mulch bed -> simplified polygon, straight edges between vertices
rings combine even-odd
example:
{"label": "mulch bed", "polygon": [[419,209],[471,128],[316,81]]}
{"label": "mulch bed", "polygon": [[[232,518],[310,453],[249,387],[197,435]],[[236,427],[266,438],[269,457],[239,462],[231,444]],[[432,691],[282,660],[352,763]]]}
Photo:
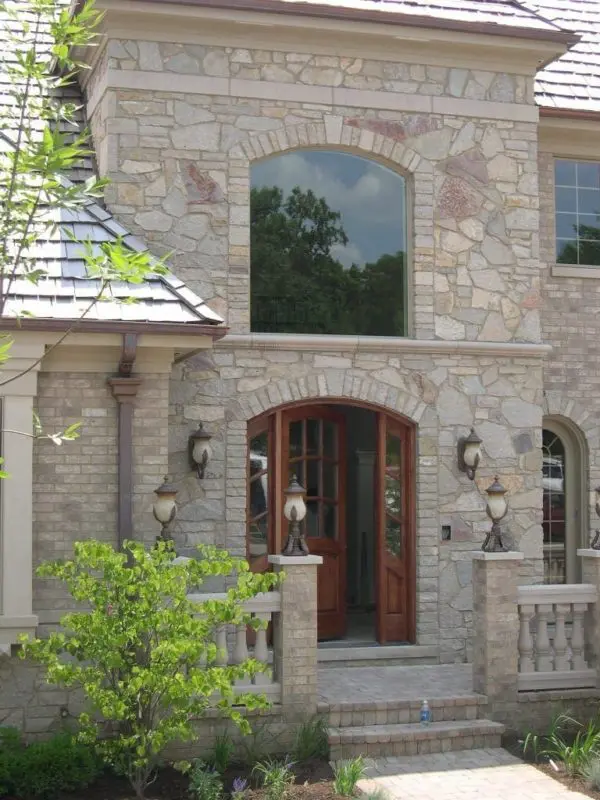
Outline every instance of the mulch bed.
{"label": "mulch bed", "polygon": [[[315,760],[292,767],[297,780],[288,793],[289,800],[336,800],[337,796],[333,789],[333,775],[330,765],[325,761]],[[149,800],[190,800],[187,777],[171,768],[161,770],[156,780],[145,794]],[[88,788],[78,793],[78,798],[83,797],[87,800],[132,800],[134,795],[127,781],[113,775],[105,775]],[[250,770],[245,764],[238,767],[231,766],[223,776],[224,789],[229,792],[234,779],[238,777],[245,778],[251,786],[257,782],[251,779]],[[251,787],[247,793],[248,800],[263,800],[264,790]],[[73,800],[73,795],[65,794],[61,800]]]}
{"label": "mulch bed", "polygon": [[582,778],[569,776],[562,771],[557,772],[550,764],[541,764],[533,764],[537,769],[561,783],[570,790],[580,793],[596,800],[600,799],[600,793],[589,788],[588,783]]}

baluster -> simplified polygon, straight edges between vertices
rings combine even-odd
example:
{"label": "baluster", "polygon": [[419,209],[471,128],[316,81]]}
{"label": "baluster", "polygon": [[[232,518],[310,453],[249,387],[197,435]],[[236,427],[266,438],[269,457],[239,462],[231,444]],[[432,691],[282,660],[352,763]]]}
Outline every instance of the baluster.
{"label": "baluster", "polygon": [[[268,661],[267,630],[266,624],[271,620],[272,613],[268,612],[264,614],[256,614],[255,616],[261,620],[266,625],[256,631],[256,641],[254,653],[255,659],[261,663],[266,665]],[[271,683],[271,675],[268,672],[255,674],[254,683],[257,685],[265,685]]]}
{"label": "baluster", "polygon": [[536,672],[548,672],[553,670],[552,655],[548,633],[548,623],[552,614],[552,606],[546,604],[537,606],[537,625],[536,648]]}
{"label": "baluster", "polygon": [[570,604],[557,604],[555,606],[555,615],[556,625],[554,643],[554,669],[558,671],[570,670],[569,657],[567,652],[568,644],[565,627],[565,618],[570,611]]}
{"label": "baluster", "polygon": [[[235,643],[233,657],[233,663],[237,665],[241,664],[248,659],[247,632],[247,628],[246,624],[241,624],[236,627],[235,634]],[[247,676],[236,680],[236,685],[247,685],[249,680]]]}
{"label": "baluster", "polygon": [[519,607],[520,619],[520,628],[518,644],[519,656],[519,673],[526,673],[534,672],[535,668],[533,656],[534,652],[534,647],[533,638],[531,634],[531,621],[535,613],[535,606],[531,605],[524,605]]}
{"label": "baluster", "polygon": [[217,628],[216,635],[217,656],[214,663],[218,666],[225,666],[228,664],[227,633],[226,626],[222,625]]}
{"label": "baluster", "polygon": [[585,670],[587,666],[584,650],[585,645],[584,628],[584,615],[587,609],[587,603],[573,603],[573,618],[571,642],[572,658],[572,666],[573,670]]}

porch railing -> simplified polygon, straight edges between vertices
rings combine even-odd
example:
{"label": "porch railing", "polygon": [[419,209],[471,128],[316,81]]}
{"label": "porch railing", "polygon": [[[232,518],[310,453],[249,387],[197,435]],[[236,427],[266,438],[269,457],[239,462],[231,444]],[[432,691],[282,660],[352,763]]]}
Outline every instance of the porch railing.
{"label": "porch railing", "polygon": [[520,625],[518,644],[519,660],[518,691],[595,687],[596,683],[596,671],[588,662],[585,617],[588,610],[596,604],[597,590],[593,584],[524,585],[518,588],[518,605]]}
{"label": "porch railing", "polygon": [[[218,628],[215,635],[215,641],[218,651],[216,663],[219,667],[231,664],[240,664],[251,657],[268,666],[270,659],[267,624],[278,624],[279,613],[281,609],[281,596],[278,591],[258,594],[244,603],[244,610],[264,623],[262,627],[254,632],[254,644],[248,645],[248,635],[249,627],[245,625],[224,625]],[[279,701],[281,696],[281,685],[274,680],[271,668],[267,672],[259,673],[251,679],[246,678],[236,683],[236,691],[263,694],[273,702]],[[192,602],[201,603],[210,600],[226,600],[226,593],[199,593],[187,595]]]}

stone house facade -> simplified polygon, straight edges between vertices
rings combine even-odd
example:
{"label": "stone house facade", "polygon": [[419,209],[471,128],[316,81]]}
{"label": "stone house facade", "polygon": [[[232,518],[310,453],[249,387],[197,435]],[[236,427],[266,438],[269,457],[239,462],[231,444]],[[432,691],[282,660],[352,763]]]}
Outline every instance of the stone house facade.
{"label": "stone house facade", "polygon": [[[471,661],[473,628],[472,556],[489,529],[484,492],[497,474],[508,492],[509,512],[502,524],[511,545],[525,555],[519,567],[523,583],[540,583],[549,577],[547,500],[554,462],[544,430],[563,442],[559,499],[564,544],[560,580],[581,581],[575,550],[585,545],[593,520],[593,488],[600,479],[595,386],[597,265],[557,264],[555,245],[555,161],[594,162],[600,158],[596,141],[600,98],[575,96],[580,35],[600,43],[599,27],[587,30],[575,0],[567,23],[554,22],[557,3],[487,3],[465,0],[462,18],[445,2],[417,16],[408,3],[294,3],[284,0],[170,3],[104,0],[101,44],[82,55],[91,66],[80,78],[99,173],[111,180],[105,199],[106,212],[158,256],[169,253],[180,301],[205,309],[203,317],[172,327],[169,315],[138,337],[138,357],[120,377],[140,384],[126,398],[108,381],[124,358],[125,340],[145,319],[77,333],[38,365],[22,395],[52,429],[83,418],[82,439],[62,449],[36,441],[19,474],[30,474],[32,522],[13,576],[21,580],[44,558],[68,554],[73,541],[90,535],[112,541],[128,527],[119,487],[119,415],[124,404],[131,409],[133,453],[129,534],[153,540],[152,494],[164,473],[171,475],[179,490],[173,536],[182,552],[206,541],[246,556],[250,517],[249,437],[267,435],[268,482],[266,550],[280,552],[287,527],[280,508],[291,455],[286,413],[318,409],[321,431],[332,418],[345,427],[346,454],[335,461],[338,489],[335,541],[340,538],[343,505],[348,536],[335,553],[321,543],[334,590],[331,628],[349,635],[350,601],[364,547],[370,548],[371,591],[368,641],[394,642],[393,629],[431,663]],[[405,328],[403,336],[256,330],[251,315],[251,190],[254,165],[304,152],[343,153],[380,165],[402,178],[405,189]],[[3,558],[3,614],[30,620],[7,625],[7,646],[17,628],[56,624],[69,600],[47,582],[25,580],[12,612],[11,563]],[[379,552],[396,516],[375,507],[384,490],[373,474],[394,478],[385,458],[387,436],[402,442],[402,508],[396,566]],[[212,454],[202,481],[190,467],[188,439],[200,421],[212,433]],[[481,461],[473,482],[457,467],[457,445],[473,426],[482,440]],[[55,334],[39,328],[17,335],[27,358],[35,359]],[[57,701],[40,698],[28,728],[34,733],[51,725]],[[16,508],[3,496],[3,526],[14,523]],[[566,87],[555,78],[568,63],[574,76]],[[8,706],[5,720],[18,719],[22,709]],[[4,669],[19,681],[19,669],[7,660]],[[363,532],[360,503],[369,508]],[[395,591],[405,605],[394,609]]]}

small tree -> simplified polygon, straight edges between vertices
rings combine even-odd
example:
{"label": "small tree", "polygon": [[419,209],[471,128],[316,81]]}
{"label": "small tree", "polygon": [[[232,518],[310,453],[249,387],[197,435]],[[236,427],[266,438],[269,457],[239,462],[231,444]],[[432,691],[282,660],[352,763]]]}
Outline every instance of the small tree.
{"label": "small tree", "polygon": [[[264,666],[252,659],[238,665],[217,666],[216,628],[225,624],[259,624],[243,611],[243,601],[272,588],[279,580],[272,573],[252,574],[245,561],[231,558],[226,552],[204,547],[200,559],[178,560],[170,544],[160,542],[148,552],[140,543],[127,542],[122,553],[107,544],[91,540],[75,544],[73,560],[44,563],[38,570],[39,575],[55,577],[65,582],[73,599],[89,607],[89,611],[69,613],[61,621],[64,632],[54,632],[46,639],[23,639],[22,655],[45,664],[48,682],[82,690],[88,706],[79,716],[80,737],[97,748],[103,758],[128,778],[138,798],[143,798],[165,748],[174,742],[195,740],[193,721],[214,705],[220,713],[236,722],[245,733],[250,727],[238,708],[265,708],[266,698],[252,694],[236,694],[233,682],[264,670]],[[237,580],[224,599],[190,602],[188,594],[202,584],[206,577],[235,575]]]}

